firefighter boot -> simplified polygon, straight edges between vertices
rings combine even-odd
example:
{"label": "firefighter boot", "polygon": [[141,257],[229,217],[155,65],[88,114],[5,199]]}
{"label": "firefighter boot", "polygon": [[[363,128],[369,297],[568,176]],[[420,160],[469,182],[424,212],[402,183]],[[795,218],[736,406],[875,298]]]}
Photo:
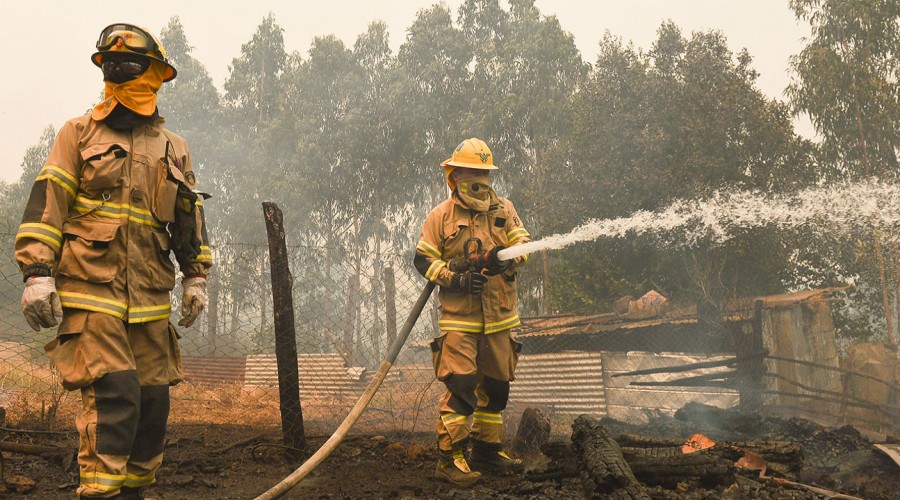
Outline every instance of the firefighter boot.
{"label": "firefighter boot", "polygon": [[474,440],[470,461],[474,469],[481,471],[500,475],[521,472],[524,468],[523,460],[512,458],[503,451],[501,443],[490,443],[478,440]]}
{"label": "firefighter boot", "polygon": [[455,449],[451,450],[439,450],[439,455],[437,465],[435,472],[435,477],[446,481],[458,487],[464,488],[472,485],[479,480],[481,474],[476,471],[472,471],[469,467],[462,449]]}
{"label": "firefighter boot", "polygon": [[143,488],[138,488],[124,487],[124,486],[120,488],[120,494],[114,497],[117,500],[155,500],[155,499],[148,497],[143,496]]}

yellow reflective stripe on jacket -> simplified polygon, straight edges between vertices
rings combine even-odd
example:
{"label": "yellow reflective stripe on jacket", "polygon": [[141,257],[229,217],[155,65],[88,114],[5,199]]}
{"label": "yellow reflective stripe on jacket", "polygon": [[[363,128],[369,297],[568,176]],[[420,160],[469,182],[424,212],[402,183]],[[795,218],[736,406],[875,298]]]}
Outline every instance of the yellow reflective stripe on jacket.
{"label": "yellow reflective stripe on jacket", "polygon": [[134,488],[150,486],[156,482],[155,475],[156,474],[152,474],[144,476],[140,476],[132,474],[127,474],[123,486]]}
{"label": "yellow reflective stripe on jacket", "polygon": [[479,411],[475,411],[473,418],[475,422],[486,423],[491,424],[502,425],[502,414],[500,413],[487,412]]}
{"label": "yellow reflective stripe on jacket", "polygon": [[487,323],[484,328],[484,333],[487,334],[495,333],[512,328],[520,325],[521,323],[520,319],[518,315],[514,315],[513,317],[497,322]]}
{"label": "yellow reflective stripe on jacket", "polygon": [[121,319],[125,319],[127,312],[127,304],[97,296],[75,292],[59,291],[60,301],[63,307],[86,310],[97,312],[105,313]]}
{"label": "yellow reflective stripe on jacket", "polygon": [[97,215],[117,219],[127,219],[133,222],[146,225],[157,228],[164,227],[158,223],[150,211],[127,204],[122,204],[91,199],[83,196],[78,196],[72,209],[80,213],[85,213],[90,212]]}
{"label": "yellow reflective stripe on jacket", "polygon": [[521,239],[530,237],[530,235],[526,229],[518,227],[507,232],[507,238],[510,245],[516,242]]}
{"label": "yellow reflective stripe on jacket", "polygon": [[200,253],[193,259],[189,262],[212,262],[212,258],[210,246],[202,245],[200,247]]}
{"label": "yellow reflective stripe on jacket", "polygon": [[439,275],[441,269],[447,266],[446,262],[439,260],[435,260],[429,267],[425,274],[426,279],[430,281],[434,281],[434,278]]}
{"label": "yellow reflective stripe on jacket", "polygon": [[130,324],[140,323],[144,323],[158,320],[165,319],[171,316],[171,304],[169,303],[152,306],[134,307],[128,308],[128,318],[127,322]]}
{"label": "yellow reflective stripe on jacket", "polygon": [[480,333],[484,332],[484,324],[479,322],[472,322],[460,321],[445,319],[439,319],[439,327],[441,331],[455,331],[467,333]]}
{"label": "yellow reflective stripe on jacket", "polygon": [[74,197],[79,187],[79,182],[76,177],[57,166],[53,165],[45,165],[36,179],[36,181],[45,180],[49,180],[57,184],[69,192]]}
{"label": "yellow reflective stripe on jacket", "polygon": [[88,487],[101,491],[110,491],[118,489],[125,483],[126,477],[125,475],[108,474],[97,472],[81,472],[80,475],[81,484]]}
{"label": "yellow reflective stripe on jacket", "polygon": [[15,239],[26,238],[33,238],[46,243],[57,250],[61,249],[62,243],[62,232],[56,228],[50,225],[42,223],[21,223]]}
{"label": "yellow reflective stripe on jacket", "polygon": [[435,258],[436,259],[442,259],[442,254],[440,252],[427,242],[423,240],[419,240],[416,249],[420,251],[425,254]]}
{"label": "yellow reflective stripe on jacket", "polygon": [[442,423],[446,426],[465,420],[468,417],[465,415],[453,413],[445,413],[440,416]]}

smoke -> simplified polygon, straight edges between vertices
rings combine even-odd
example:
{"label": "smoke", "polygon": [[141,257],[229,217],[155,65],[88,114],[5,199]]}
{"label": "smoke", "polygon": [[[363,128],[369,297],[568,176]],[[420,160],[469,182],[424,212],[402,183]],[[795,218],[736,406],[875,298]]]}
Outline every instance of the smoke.
{"label": "smoke", "polygon": [[507,260],[537,251],[559,249],[575,243],[605,238],[651,235],[668,238],[674,246],[694,246],[703,241],[722,243],[731,238],[736,230],[767,226],[775,226],[785,229],[807,227],[811,230],[845,234],[853,230],[884,231],[900,228],[900,186],[876,181],[854,183],[847,182],[823,187],[810,188],[793,194],[773,195],[757,192],[718,192],[707,200],[678,200],[661,211],[638,211],[627,217],[588,221],[566,234],[558,234],[536,241],[514,246],[499,252],[498,258]]}

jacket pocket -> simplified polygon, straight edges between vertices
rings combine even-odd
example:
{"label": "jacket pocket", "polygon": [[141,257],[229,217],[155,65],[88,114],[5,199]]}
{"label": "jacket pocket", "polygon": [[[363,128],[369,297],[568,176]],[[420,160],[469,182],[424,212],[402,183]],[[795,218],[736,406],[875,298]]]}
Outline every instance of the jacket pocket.
{"label": "jacket pocket", "polygon": [[175,211],[179,184],[185,184],[185,179],[182,173],[177,167],[173,166],[164,159],[157,160],[157,181],[156,192],[151,201],[151,209],[155,217],[162,222],[166,223],[175,221]]}
{"label": "jacket pocket", "polygon": [[498,300],[501,311],[509,312],[517,310],[518,301],[516,285],[516,279],[517,273],[514,272],[510,274],[502,273],[497,280],[498,286],[499,299]]}
{"label": "jacket pocket", "polygon": [[81,151],[81,155],[84,162],[81,173],[80,189],[90,196],[99,192],[108,190],[120,184],[125,164],[129,155],[127,145],[118,143],[100,143],[98,144],[90,144]]}
{"label": "jacket pocket", "polygon": [[469,236],[468,228],[469,224],[467,219],[455,219],[444,224],[442,231],[444,236],[443,247],[443,260],[448,261],[452,258],[462,255],[464,250],[463,245],[465,241]]}
{"label": "jacket pocket", "polygon": [[108,222],[104,221],[75,219],[65,222],[62,229],[64,242],[59,264],[59,273],[72,278],[95,283],[104,283],[112,281],[117,272],[115,257],[109,250],[109,246],[115,238],[121,222],[117,221]]}
{"label": "jacket pocket", "polygon": [[169,234],[163,231],[159,231],[153,230],[153,234],[155,242],[155,247],[158,251],[156,264],[160,268],[156,270],[151,269],[151,273],[157,276],[157,278],[151,287],[157,290],[170,291],[174,288],[176,283],[175,276],[175,266],[171,259],[170,254],[171,246]]}

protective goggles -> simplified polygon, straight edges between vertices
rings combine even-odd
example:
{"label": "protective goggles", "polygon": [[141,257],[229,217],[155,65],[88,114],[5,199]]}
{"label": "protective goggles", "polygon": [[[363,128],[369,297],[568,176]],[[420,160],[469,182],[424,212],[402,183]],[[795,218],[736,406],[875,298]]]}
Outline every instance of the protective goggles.
{"label": "protective goggles", "polygon": [[131,51],[143,54],[154,53],[154,55],[161,56],[162,52],[159,46],[151,35],[143,29],[133,25],[120,23],[111,25],[102,30],[96,44],[97,51],[106,51],[121,41],[123,45]]}

